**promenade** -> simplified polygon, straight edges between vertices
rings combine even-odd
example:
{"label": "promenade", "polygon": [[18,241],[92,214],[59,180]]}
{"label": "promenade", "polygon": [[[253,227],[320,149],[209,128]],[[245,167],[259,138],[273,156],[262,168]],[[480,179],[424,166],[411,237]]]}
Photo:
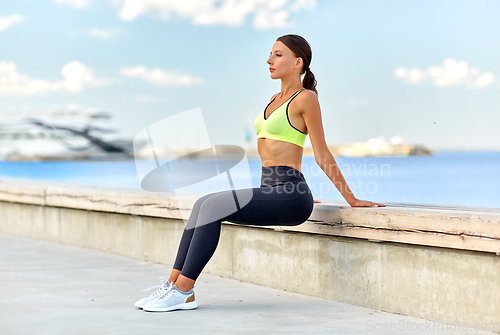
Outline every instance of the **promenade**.
{"label": "promenade", "polygon": [[197,309],[162,313],[146,312],[135,307],[133,302],[153,291],[144,292],[140,290],[159,284],[158,277],[163,276],[167,277],[171,270],[169,266],[138,260],[101,251],[0,233],[0,296],[0,334],[52,334],[268,334],[488,334],[492,332],[468,330],[464,331],[456,330],[454,326],[407,316],[387,313],[367,308],[280,290],[203,273],[198,279],[195,290],[196,297],[200,305]]}

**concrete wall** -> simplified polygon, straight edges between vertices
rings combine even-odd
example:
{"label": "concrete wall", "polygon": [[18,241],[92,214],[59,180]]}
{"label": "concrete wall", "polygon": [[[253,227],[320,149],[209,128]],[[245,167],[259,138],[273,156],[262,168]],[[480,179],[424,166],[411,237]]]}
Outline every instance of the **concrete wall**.
{"label": "concrete wall", "polygon": [[[496,238],[499,214],[497,210],[457,208],[423,208],[417,205],[392,204],[385,209],[350,208],[342,204],[323,203],[316,205],[309,221],[297,227],[272,227],[264,228],[224,223],[218,248],[203,272],[276,288],[392,312],[446,322],[486,323],[500,322],[500,298],[496,292],[500,291],[500,261],[495,251],[500,242]],[[114,189],[55,183],[25,181],[0,178],[0,232],[18,235],[106,251],[138,259],[172,265],[185,224],[179,217],[172,195],[151,194],[140,190]],[[429,220],[434,220],[434,231],[415,226],[410,218],[429,226]],[[474,229],[481,232],[487,228],[487,224],[491,225],[490,234],[483,238]],[[390,225],[380,225],[390,218]],[[366,234],[365,238],[349,236]],[[385,242],[396,239],[407,242]]]}

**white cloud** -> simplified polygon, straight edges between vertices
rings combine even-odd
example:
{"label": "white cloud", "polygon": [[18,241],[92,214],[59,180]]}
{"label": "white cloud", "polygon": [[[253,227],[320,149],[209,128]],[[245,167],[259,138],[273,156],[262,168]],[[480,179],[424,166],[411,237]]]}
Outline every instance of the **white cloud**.
{"label": "white cloud", "polygon": [[70,62],[63,66],[61,73],[64,79],[57,81],[51,81],[39,79],[35,79],[23,74],[19,73],[14,62],[0,61],[0,95],[9,96],[17,96],[42,95],[51,92],[61,91],[74,93],[82,91],[85,87],[95,87],[104,85],[110,83],[110,81],[94,77],[91,70],[81,63],[77,61]]}
{"label": "white cloud", "polygon": [[0,32],[1,32],[18,23],[25,21],[25,17],[23,15],[19,14],[15,14],[13,15],[0,17]]}
{"label": "white cloud", "polygon": [[488,86],[493,83],[494,79],[493,73],[489,72],[480,73],[479,69],[470,66],[464,61],[459,62],[451,58],[446,58],[443,63],[443,66],[430,66],[425,70],[414,68],[410,69],[399,67],[395,70],[395,76],[410,84],[416,84],[426,82],[431,79],[434,85],[440,87],[463,85],[470,88],[483,88]]}
{"label": "white cloud", "polygon": [[494,80],[494,75],[490,72],[486,72],[488,73],[484,73],[477,78],[474,83],[476,87],[481,88],[489,86]]}
{"label": "white cloud", "polygon": [[287,10],[275,11],[271,11],[267,9],[260,9],[256,14],[253,21],[253,25],[258,29],[263,30],[275,28],[284,28],[288,27],[287,20],[289,13]]}
{"label": "white cloud", "polygon": [[82,9],[86,7],[90,4],[91,0],[53,0],[54,2],[72,7],[80,9]]}
{"label": "white cloud", "polygon": [[296,1],[290,5],[290,10],[294,11],[298,11],[303,9],[304,8],[310,10],[314,9],[315,7],[315,1],[313,0],[298,0]]}
{"label": "white cloud", "polygon": [[134,66],[136,67],[125,68],[121,69],[120,73],[124,76],[129,77],[137,77],[154,84],[164,86],[186,86],[201,83],[201,78],[189,75],[181,74],[177,72],[168,72],[163,70],[159,68],[149,69],[143,66]]}
{"label": "white cloud", "polygon": [[151,14],[158,17],[163,20],[167,21],[174,18],[189,19],[193,24],[202,25],[217,25],[215,24],[235,26],[243,25],[248,15],[254,14],[253,26],[259,29],[281,28],[290,26],[287,20],[288,16],[291,11],[295,12],[306,9],[311,11],[315,6],[315,0],[185,0],[181,1],[177,0],[111,0],[119,7],[119,16],[126,21],[131,21],[142,15]]}
{"label": "white cloud", "polygon": [[120,34],[128,32],[126,31],[128,30],[117,28],[94,28],[92,29],[83,31],[72,31],[67,34],[71,37],[85,36],[107,40],[109,40]]}

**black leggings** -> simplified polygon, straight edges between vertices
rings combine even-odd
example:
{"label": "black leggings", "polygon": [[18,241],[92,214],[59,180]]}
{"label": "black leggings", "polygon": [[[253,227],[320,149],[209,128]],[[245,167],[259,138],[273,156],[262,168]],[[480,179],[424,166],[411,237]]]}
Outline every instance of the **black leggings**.
{"label": "black leggings", "polygon": [[[251,188],[236,190],[229,190],[207,194],[198,199],[194,205],[181,239],[176,259],[173,268],[181,271],[182,275],[195,281],[214,253],[218,244],[222,221],[226,221],[244,225],[271,226],[294,226],[305,222],[313,211],[313,197],[302,173],[294,168],[282,165],[276,166],[262,166],[261,183],[260,188]],[[242,203],[241,198],[234,195],[238,192],[245,192],[250,195],[249,200],[242,206],[235,205],[236,199]]]}

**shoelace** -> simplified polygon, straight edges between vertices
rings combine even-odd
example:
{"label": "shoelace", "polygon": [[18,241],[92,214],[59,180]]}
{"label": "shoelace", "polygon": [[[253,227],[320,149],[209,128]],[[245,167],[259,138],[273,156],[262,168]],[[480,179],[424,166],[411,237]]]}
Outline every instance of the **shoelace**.
{"label": "shoelace", "polygon": [[169,290],[165,292],[158,297],[159,300],[162,301],[169,297],[173,292],[173,290]]}
{"label": "shoelace", "polygon": [[[172,293],[173,295],[174,289],[173,290],[172,285],[170,285],[170,288],[162,293],[158,298],[158,299],[162,301],[169,297]],[[194,284],[192,289],[196,288]],[[182,291],[180,292],[185,293],[187,292],[182,292]]]}
{"label": "shoelace", "polygon": [[141,291],[146,291],[159,287],[156,291],[151,294],[150,297],[155,297],[165,291],[167,291],[167,292],[171,290],[173,283],[169,283],[168,281],[169,280],[164,277],[160,277],[159,279],[162,284],[153,286],[149,288],[143,290]]}

